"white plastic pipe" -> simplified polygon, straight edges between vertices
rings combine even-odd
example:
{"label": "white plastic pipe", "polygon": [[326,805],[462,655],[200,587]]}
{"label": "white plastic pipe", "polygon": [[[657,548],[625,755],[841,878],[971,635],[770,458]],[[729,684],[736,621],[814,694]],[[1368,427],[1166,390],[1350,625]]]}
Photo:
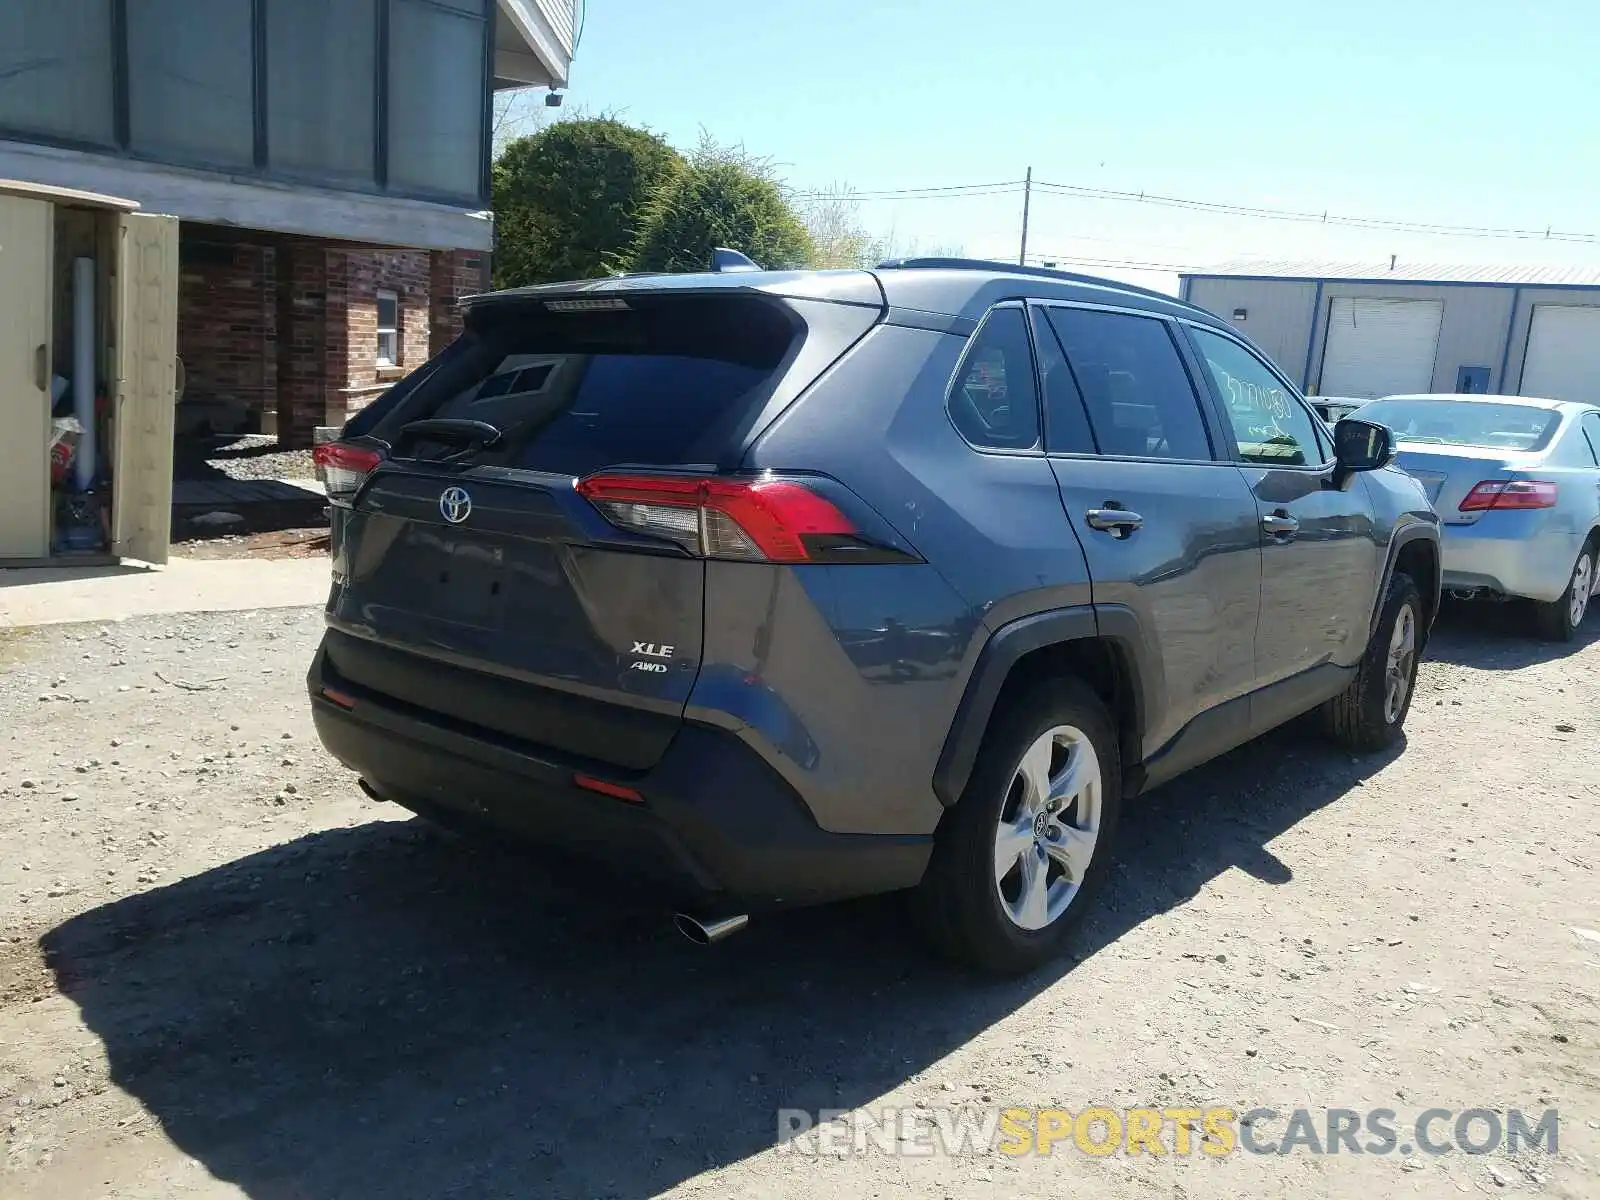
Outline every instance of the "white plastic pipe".
{"label": "white plastic pipe", "polygon": [[89,257],[78,257],[74,263],[73,384],[75,414],[82,427],[73,464],[74,483],[79,491],[86,491],[93,482],[97,459],[95,409],[96,381],[96,353],[95,295],[96,261]]}

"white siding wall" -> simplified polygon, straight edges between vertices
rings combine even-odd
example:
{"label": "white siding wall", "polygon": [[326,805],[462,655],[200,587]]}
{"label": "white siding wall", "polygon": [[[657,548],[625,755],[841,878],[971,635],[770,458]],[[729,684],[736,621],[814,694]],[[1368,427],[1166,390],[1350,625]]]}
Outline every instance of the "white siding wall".
{"label": "white siding wall", "polygon": [[576,9],[578,0],[535,0],[537,7],[544,16],[569,60],[574,50]]}

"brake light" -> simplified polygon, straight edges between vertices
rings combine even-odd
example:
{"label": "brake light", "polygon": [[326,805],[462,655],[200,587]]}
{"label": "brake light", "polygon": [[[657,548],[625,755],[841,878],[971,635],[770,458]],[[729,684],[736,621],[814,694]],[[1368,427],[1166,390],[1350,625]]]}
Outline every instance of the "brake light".
{"label": "brake light", "polygon": [[382,457],[376,450],[341,442],[319,444],[313,448],[313,462],[322,472],[329,494],[344,494],[356,491],[369,473],[381,463]]}
{"label": "brake light", "polygon": [[580,772],[573,775],[572,780],[575,786],[599,794],[633,803],[643,803],[643,796],[638,790]]}
{"label": "brake light", "polygon": [[911,556],[870,538],[839,506],[807,484],[785,479],[741,479],[609,474],[599,474],[579,481],[576,489],[613,524],[629,531],[670,540],[697,555],[712,558],[781,563],[860,561],[907,561]]}
{"label": "brake light", "polygon": [[1521,510],[1551,508],[1557,503],[1557,487],[1555,483],[1540,481],[1484,480],[1470,489],[1459,505],[1459,511],[1468,512],[1494,510]]}

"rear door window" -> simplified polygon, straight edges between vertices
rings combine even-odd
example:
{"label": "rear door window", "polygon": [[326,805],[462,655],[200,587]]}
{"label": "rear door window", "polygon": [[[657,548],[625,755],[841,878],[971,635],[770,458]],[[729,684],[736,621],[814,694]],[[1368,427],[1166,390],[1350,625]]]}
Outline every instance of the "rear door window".
{"label": "rear door window", "polygon": [[[1051,306],[1047,311],[1049,323],[1059,340],[1101,455],[1126,457],[1210,461],[1213,456],[1196,393],[1167,325],[1162,319],[1106,311]],[[1051,396],[1069,394],[1064,386]]]}
{"label": "rear door window", "polygon": [[1096,447],[1084,405],[1071,369],[1042,309],[1035,307],[1033,325],[1040,377],[1043,386],[1045,425],[1046,452],[1096,454]]}

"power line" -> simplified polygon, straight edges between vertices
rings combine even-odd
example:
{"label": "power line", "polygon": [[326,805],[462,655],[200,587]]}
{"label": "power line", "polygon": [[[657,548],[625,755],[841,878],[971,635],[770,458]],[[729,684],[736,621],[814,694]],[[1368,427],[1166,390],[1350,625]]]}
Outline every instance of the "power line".
{"label": "power line", "polygon": [[1208,269],[1202,265],[1162,263],[1105,258],[1084,257],[1074,254],[1059,254],[1046,252],[1028,253],[1028,263],[1045,266],[1062,265],[1064,269],[1071,266],[1085,266],[1159,272],[1186,273],[1198,273]]}
{"label": "power line", "polygon": [[[1587,232],[1455,224],[1384,217],[1345,216],[1328,210],[1315,211],[1236,204],[1141,191],[1137,192],[1034,180],[1031,189],[1037,194],[1150,205],[1199,212],[1287,222],[1472,239],[1545,241],[1592,245],[1600,244],[1600,234]],[[1027,179],[967,184],[853,191],[846,189],[812,189],[793,193],[799,199],[832,199],[868,202],[925,200],[1014,195],[1028,188]]]}
{"label": "power line", "polygon": [[791,194],[801,199],[859,201],[942,199],[1015,194],[1023,189],[1025,180],[1016,180],[991,183],[934,187],[857,191],[846,189],[812,189],[797,191]]}
{"label": "power line", "polygon": [[1034,187],[1044,193],[1128,203],[1140,203],[1203,212],[1283,221],[1434,235],[1486,239],[1544,240],[1590,244],[1600,243],[1600,234],[1557,231],[1552,228],[1537,230],[1412,221],[1402,219],[1343,216],[1326,211],[1318,212],[1231,204],[1142,192],[1132,192],[1038,181]]}

